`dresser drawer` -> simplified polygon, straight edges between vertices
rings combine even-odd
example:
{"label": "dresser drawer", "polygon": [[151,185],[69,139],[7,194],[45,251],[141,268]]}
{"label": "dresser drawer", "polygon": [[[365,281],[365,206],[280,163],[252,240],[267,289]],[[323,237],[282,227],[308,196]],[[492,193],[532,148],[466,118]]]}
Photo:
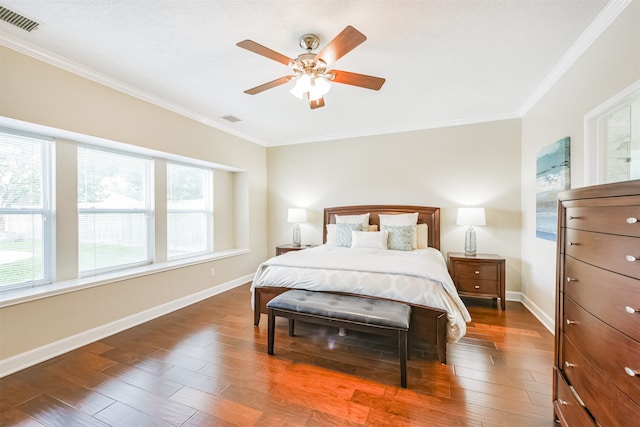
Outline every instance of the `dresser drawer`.
{"label": "dresser drawer", "polygon": [[[640,279],[640,238],[623,236],[569,229],[565,229],[566,236],[565,241],[565,254],[585,262],[608,270],[615,271],[628,276]],[[634,257],[639,260],[633,261]]]}
{"label": "dresser drawer", "polygon": [[640,400],[640,377],[627,375],[627,369],[640,371],[640,342],[634,340],[614,329],[590,314],[565,295],[564,302],[564,320],[563,325],[565,337],[572,341],[575,346],[580,349],[585,358],[605,377],[616,384],[620,389],[635,401]]}
{"label": "dresser drawer", "polygon": [[590,427],[596,425],[581,404],[577,400],[560,372],[556,371],[556,381],[557,385],[556,394],[556,398],[553,403],[555,412],[562,426],[567,427]]}
{"label": "dresser drawer", "polygon": [[599,206],[577,207],[566,207],[566,220],[565,225],[569,228],[630,236],[640,237],[640,205],[634,205],[630,206]]}
{"label": "dresser drawer", "polygon": [[564,347],[563,372],[569,382],[599,424],[609,426],[640,426],[640,406],[634,402],[597,371],[574,346],[570,339],[566,339]]}
{"label": "dresser drawer", "polygon": [[493,280],[498,280],[498,265],[495,263],[481,263],[467,262],[461,263],[457,262],[455,265],[455,276],[460,279],[470,279]]}
{"label": "dresser drawer", "polygon": [[563,280],[564,293],[589,312],[616,329],[640,342],[640,312],[632,313],[627,312],[627,307],[640,310],[640,280],[635,279],[598,268],[569,257],[565,257],[565,270]]}
{"label": "dresser drawer", "polygon": [[499,286],[497,281],[468,279],[461,279],[455,284],[459,292],[470,293],[481,295],[490,295],[494,296],[498,295],[498,288]]}

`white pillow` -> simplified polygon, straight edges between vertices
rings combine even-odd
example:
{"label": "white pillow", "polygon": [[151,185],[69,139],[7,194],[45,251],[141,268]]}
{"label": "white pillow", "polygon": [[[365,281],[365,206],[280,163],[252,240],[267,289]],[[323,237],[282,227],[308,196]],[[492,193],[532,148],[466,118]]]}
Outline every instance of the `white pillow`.
{"label": "white pillow", "polygon": [[366,214],[354,215],[335,215],[336,223],[360,223],[363,225],[363,229],[369,226],[369,221],[370,213],[364,213]]}
{"label": "white pillow", "polygon": [[352,241],[351,248],[387,249],[388,234],[387,231],[367,232],[369,231],[352,231]]}
{"label": "white pillow", "polygon": [[428,225],[423,223],[417,225],[417,249],[424,249],[429,247],[428,244]]}
{"label": "white pillow", "polygon": [[385,225],[394,226],[404,226],[409,225],[414,226],[412,237],[411,245],[412,249],[416,249],[418,246],[417,232],[417,228],[418,212],[414,213],[402,214],[379,214],[380,222],[381,226]]}

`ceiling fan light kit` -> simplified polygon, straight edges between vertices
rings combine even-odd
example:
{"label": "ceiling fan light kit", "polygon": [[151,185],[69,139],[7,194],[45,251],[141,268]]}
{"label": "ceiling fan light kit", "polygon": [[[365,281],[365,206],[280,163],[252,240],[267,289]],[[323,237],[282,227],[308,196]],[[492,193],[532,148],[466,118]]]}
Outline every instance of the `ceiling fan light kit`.
{"label": "ceiling fan light kit", "polygon": [[295,84],[290,93],[300,99],[306,95],[311,109],[319,108],[324,106],[324,96],[331,88],[330,82],[334,82],[361,87],[374,90],[379,90],[385,82],[384,78],[336,70],[327,71],[327,67],[366,40],[366,36],[351,26],[348,26],[317,54],[311,52],[319,46],[319,38],[313,34],[306,34],[300,37],[299,46],[308,51],[300,55],[294,60],[250,40],[245,40],[236,44],[238,46],[286,65],[291,69],[293,75],[284,76],[272,81],[244,91],[248,94],[253,95],[294,80]]}

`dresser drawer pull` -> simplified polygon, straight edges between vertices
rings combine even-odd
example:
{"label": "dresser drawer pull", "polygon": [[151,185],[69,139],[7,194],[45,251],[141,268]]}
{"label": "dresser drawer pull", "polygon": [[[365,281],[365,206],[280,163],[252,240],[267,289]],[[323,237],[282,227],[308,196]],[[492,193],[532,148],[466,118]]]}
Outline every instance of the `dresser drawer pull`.
{"label": "dresser drawer pull", "polygon": [[478,275],[481,273],[478,271],[474,271],[474,274]]}
{"label": "dresser drawer pull", "polygon": [[625,259],[630,262],[633,262],[638,261],[638,258],[632,255],[626,255]]}
{"label": "dresser drawer pull", "polygon": [[624,369],[626,374],[632,377],[639,376],[640,374],[640,370],[634,370],[628,367],[625,367]]}
{"label": "dresser drawer pull", "polygon": [[475,285],[474,288],[476,289],[480,289],[480,286],[479,285]]}
{"label": "dresser drawer pull", "polygon": [[640,309],[636,309],[630,306],[625,306],[625,311],[630,314],[634,314],[640,312]]}
{"label": "dresser drawer pull", "polygon": [[558,399],[558,403],[561,405],[565,406],[569,405],[569,402],[566,401],[561,399]]}
{"label": "dresser drawer pull", "polygon": [[571,368],[575,366],[576,365],[567,361],[565,361],[565,367],[567,368]]}
{"label": "dresser drawer pull", "polygon": [[572,220],[577,219],[581,219],[581,217],[575,216],[569,216],[569,219]]}
{"label": "dresser drawer pull", "polygon": [[570,246],[577,246],[580,244],[578,243],[569,241],[568,244]]}
{"label": "dresser drawer pull", "polygon": [[578,282],[578,279],[570,277],[567,277],[567,282]]}
{"label": "dresser drawer pull", "polygon": [[638,218],[632,217],[630,217],[626,219],[626,222],[629,224],[634,224],[638,222],[639,221]]}
{"label": "dresser drawer pull", "polygon": [[566,319],[566,324],[569,325],[577,325],[578,323],[577,321],[569,320],[571,319]]}

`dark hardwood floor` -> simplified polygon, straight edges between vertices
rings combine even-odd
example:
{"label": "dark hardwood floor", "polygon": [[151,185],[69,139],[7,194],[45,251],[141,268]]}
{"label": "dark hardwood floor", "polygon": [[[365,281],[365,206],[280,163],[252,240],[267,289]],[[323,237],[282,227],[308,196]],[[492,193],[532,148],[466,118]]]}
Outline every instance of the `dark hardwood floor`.
{"label": "dark hardwood floor", "polygon": [[408,389],[399,388],[397,345],[394,339],[349,331],[346,337],[338,337],[337,330],[297,322],[296,337],[287,337],[287,320],[278,317],[274,356],[266,355],[267,323],[264,314],[259,328],[253,327],[249,285],[235,289],[0,379],[0,425],[5,426],[316,426],[368,425],[389,426],[552,426],[552,387],[553,337],[520,303],[508,302],[505,313],[489,302],[466,300],[473,319],[464,338],[448,348],[448,365],[438,363],[433,355],[413,351],[408,364]]}

